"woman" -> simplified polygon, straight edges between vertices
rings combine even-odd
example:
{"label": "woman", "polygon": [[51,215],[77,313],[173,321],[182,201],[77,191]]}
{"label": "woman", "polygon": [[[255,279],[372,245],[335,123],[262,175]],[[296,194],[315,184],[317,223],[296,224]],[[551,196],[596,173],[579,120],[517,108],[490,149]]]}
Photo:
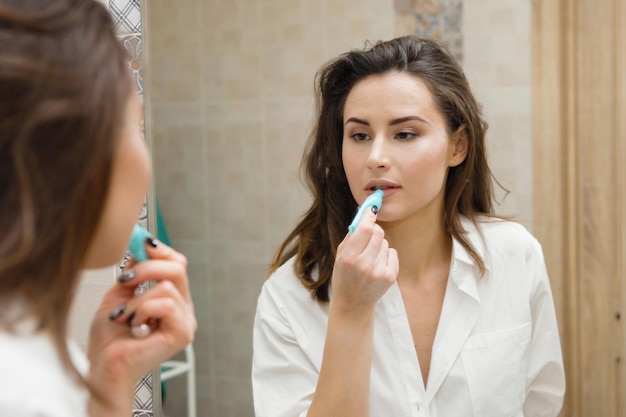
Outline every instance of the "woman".
{"label": "woman", "polygon": [[[493,215],[492,179],[485,153],[485,123],[460,66],[440,44],[411,36],[376,44],[368,50],[347,52],[329,63],[318,74],[318,120],[305,161],[306,178],[313,194],[313,204],[279,250],[259,298],[254,330],[253,385],[257,417],[334,416],[557,416],[564,393],[564,373],[554,306],[540,245],[522,226]],[[358,204],[377,189],[385,191],[381,209],[367,213],[353,235],[346,232]]]}
{"label": "woman", "polygon": [[[0,415],[16,417],[131,416],[135,385],[139,378],[192,341],[196,326],[188,285],[185,256],[149,238],[145,244],[150,259],[139,264],[132,261],[119,283],[106,293],[93,321],[87,357],[67,340],[68,315],[82,268],[101,268],[120,262],[146,193],[150,175],[150,160],[140,132],[141,107],[128,70],[125,51],[117,41],[108,11],[95,0],[0,0],[0,231],[0,388]],[[151,331],[140,338],[132,336],[131,328],[149,323]],[[149,279],[157,283],[147,291],[135,297],[135,287]]]}

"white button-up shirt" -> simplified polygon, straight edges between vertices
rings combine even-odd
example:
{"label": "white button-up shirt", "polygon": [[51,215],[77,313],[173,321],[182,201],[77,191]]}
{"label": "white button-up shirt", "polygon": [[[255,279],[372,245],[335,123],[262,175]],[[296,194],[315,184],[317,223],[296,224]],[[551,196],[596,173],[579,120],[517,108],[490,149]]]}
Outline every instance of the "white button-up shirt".
{"label": "white button-up shirt", "polygon": [[[555,417],[561,408],[565,387],[563,363],[553,301],[540,245],[522,226],[511,222],[488,220],[481,224],[484,241],[472,223],[464,219],[463,224],[473,244],[485,261],[488,271],[482,276],[469,253],[455,239],[449,277],[432,352],[431,365],[425,388],[399,286],[395,283],[376,304],[370,390],[370,417]],[[328,304],[315,301],[296,277],[291,260],[278,269],[266,282],[259,297],[254,327],[254,350],[252,375],[256,417],[298,417],[306,415],[314,395],[321,367],[328,319]]]}
{"label": "white button-up shirt", "polygon": [[[43,331],[37,332],[37,322],[33,317],[27,317],[18,322],[14,332],[0,331],[0,417],[86,417],[89,394],[87,388],[81,385],[67,370],[61,361],[55,345],[50,335]],[[89,365],[86,355],[74,341],[68,341],[68,348],[72,361],[79,372],[85,376],[88,372]],[[11,318],[20,315],[23,309],[19,302],[10,303],[0,306],[0,310]]]}

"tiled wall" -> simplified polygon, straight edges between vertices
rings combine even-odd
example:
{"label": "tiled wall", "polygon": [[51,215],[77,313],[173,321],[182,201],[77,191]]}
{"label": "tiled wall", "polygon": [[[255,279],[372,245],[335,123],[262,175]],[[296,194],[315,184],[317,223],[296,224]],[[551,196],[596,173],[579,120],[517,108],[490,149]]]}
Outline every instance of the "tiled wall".
{"label": "tiled wall", "polygon": [[532,231],[533,213],[533,176],[531,98],[531,42],[531,0],[463,0],[463,65],[473,90],[483,106],[489,125],[487,136],[489,163],[496,177],[511,193],[502,201],[504,193],[496,186],[502,205],[495,207],[499,213],[512,215]]}
{"label": "tiled wall", "polygon": [[[530,156],[528,50],[528,29],[529,0],[451,0],[232,0],[149,0],[149,42],[154,153],[157,196],[173,245],[188,256],[190,277],[199,323],[196,341],[198,416],[245,417],[253,416],[250,380],[252,325],[256,300],[273,253],[310,201],[297,176],[313,113],[313,79],[315,71],[327,60],[353,47],[363,47],[366,40],[388,39],[396,35],[419,32],[437,25],[439,35],[463,61],[490,120],[491,159],[497,175],[512,191],[504,207],[505,211],[529,214],[531,183],[526,181],[532,171]],[[170,381],[165,406],[166,415],[183,417],[185,410],[184,379]],[[507,49],[516,46],[515,55]]]}
{"label": "tiled wall", "polygon": [[112,266],[102,269],[84,271],[81,277],[70,315],[69,326],[69,332],[71,337],[76,340],[80,347],[86,351],[88,343],[91,323],[99,305],[97,301],[101,300],[106,291],[115,283],[116,271],[116,267]]}

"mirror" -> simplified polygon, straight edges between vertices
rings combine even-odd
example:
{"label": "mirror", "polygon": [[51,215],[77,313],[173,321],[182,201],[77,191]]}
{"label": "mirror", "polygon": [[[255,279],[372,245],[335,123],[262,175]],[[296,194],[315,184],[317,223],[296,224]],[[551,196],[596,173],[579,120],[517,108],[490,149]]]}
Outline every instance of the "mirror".
{"label": "mirror", "polygon": [[[250,379],[252,330],[256,301],[274,252],[308,205],[309,196],[298,180],[299,165],[313,118],[313,81],[316,70],[329,59],[349,49],[363,47],[365,40],[387,39],[397,35],[415,33],[444,39],[460,56],[489,121],[490,156],[496,176],[511,192],[498,211],[517,215],[527,226],[532,227],[532,151],[530,111],[530,1],[508,2],[469,0],[397,0],[388,2],[271,0],[262,2],[209,0],[151,0],[144,32],[150,57],[149,82],[156,201],[173,246],[187,255],[193,295],[200,327],[194,341],[198,414],[209,416],[253,416]],[[185,380],[168,380],[163,406],[166,415],[187,416],[187,390]]]}

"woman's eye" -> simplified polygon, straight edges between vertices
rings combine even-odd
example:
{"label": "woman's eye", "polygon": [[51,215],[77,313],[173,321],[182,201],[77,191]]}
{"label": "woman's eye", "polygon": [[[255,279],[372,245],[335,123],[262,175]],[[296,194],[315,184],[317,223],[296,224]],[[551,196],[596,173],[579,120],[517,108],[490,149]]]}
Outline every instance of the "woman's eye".
{"label": "woman's eye", "polygon": [[396,134],[396,138],[400,140],[409,140],[413,139],[417,137],[417,134],[413,132],[400,132]]}
{"label": "woman's eye", "polygon": [[351,136],[355,141],[364,141],[368,140],[369,136],[367,134],[363,133],[356,133]]}

